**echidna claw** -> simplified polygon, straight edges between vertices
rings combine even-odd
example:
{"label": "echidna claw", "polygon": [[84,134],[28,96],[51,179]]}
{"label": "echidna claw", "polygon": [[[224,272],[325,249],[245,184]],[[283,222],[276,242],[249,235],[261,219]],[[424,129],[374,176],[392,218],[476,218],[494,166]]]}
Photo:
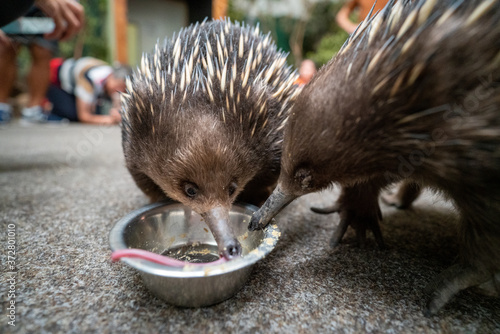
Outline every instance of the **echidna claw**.
{"label": "echidna claw", "polygon": [[319,214],[329,214],[337,212],[340,210],[340,206],[336,203],[335,204],[329,207],[323,208],[310,207],[311,211],[312,211]]}

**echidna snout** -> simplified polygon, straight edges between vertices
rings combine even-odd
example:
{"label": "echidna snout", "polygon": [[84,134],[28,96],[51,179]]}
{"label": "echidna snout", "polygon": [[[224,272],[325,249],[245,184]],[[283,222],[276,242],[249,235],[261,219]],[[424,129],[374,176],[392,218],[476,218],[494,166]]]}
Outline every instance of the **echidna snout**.
{"label": "echidna snout", "polygon": [[220,256],[229,260],[242,255],[242,249],[241,245],[234,235],[234,233],[231,229],[231,225],[229,222],[229,208],[221,206],[216,206],[216,207],[202,214],[202,216],[209,227],[217,243]]}

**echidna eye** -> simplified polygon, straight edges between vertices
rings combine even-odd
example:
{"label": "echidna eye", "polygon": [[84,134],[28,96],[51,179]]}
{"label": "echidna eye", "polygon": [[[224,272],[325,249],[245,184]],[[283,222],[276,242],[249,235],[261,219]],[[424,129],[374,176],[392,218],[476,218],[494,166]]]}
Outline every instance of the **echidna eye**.
{"label": "echidna eye", "polygon": [[197,195],[198,191],[198,187],[194,184],[190,183],[186,183],[185,185],[184,183],[184,190],[185,192],[188,197],[193,198]]}
{"label": "echidna eye", "polygon": [[233,182],[228,186],[228,190],[229,196],[232,196],[236,190],[237,186],[237,184]]}

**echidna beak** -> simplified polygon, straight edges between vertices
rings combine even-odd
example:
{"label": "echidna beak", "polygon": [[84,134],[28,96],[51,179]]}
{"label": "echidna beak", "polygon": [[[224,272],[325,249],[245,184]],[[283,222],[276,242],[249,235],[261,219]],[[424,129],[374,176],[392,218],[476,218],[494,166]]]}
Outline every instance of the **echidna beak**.
{"label": "echidna beak", "polygon": [[297,197],[293,195],[284,193],[279,183],[278,185],[270,196],[259,210],[253,214],[248,227],[249,230],[252,231],[265,228],[269,223],[277,214]]}
{"label": "echidna beak", "polygon": [[218,205],[217,207],[213,208],[202,215],[213,235],[218,246],[219,255],[229,260],[241,256],[242,252],[242,248],[241,245],[234,235],[234,233],[230,225],[229,216],[229,209]]}

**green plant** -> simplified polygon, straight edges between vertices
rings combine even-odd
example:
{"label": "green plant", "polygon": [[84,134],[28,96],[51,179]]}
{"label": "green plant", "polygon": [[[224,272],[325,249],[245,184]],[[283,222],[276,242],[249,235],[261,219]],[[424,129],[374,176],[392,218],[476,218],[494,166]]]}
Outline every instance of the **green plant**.
{"label": "green plant", "polygon": [[325,35],[320,41],[315,51],[311,51],[306,54],[306,57],[314,61],[317,66],[321,66],[329,61],[340,49],[348,37],[348,35],[344,30],[339,30],[339,31]]}
{"label": "green plant", "polygon": [[241,22],[245,20],[245,14],[243,11],[239,10],[235,7],[234,2],[233,0],[229,0],[228,3],[227,15],[231,20],[232,22],[237,21]]}
{"label": "green plant", "polygon": [[[233,20],[244,20],[250,24],[260,23],[261,31],[265,33],[271,31],[272,36],[279,48],[290,53],[287,61],[291,64],[295,64],[302,58],[310,58],[319,66],[323,65],[331,59],[338,51],[348,36],[337,24],[335,20],[335,15],[346,1],[326,0],[310,3],[310,15],[301,34],[295,35],[296,39],[291,38],[300,21],[296,18],[286,16],[274,17],[269,14],[260,15],[258,18],[248,18],[244,12],[238,10],[234,4],[234,0],[230,0],[228,14]],[[302,47],[302,52],[295,49],[293,54],[290,42],[296,47]],[[295,59],[294,54],[298,55],[299,59]]]}
{"label": "green plant", "polygon": [[84,7],[85,11],[85,26],[79,34],[78,36],[67,42],[62,42],[59,44],[60,56],[66,58],[82,56],[90,56],[101,59],[106,60],[108,55],[108,40],[106,34],[107,8],[107,0],[82,0],[81,3]]}

